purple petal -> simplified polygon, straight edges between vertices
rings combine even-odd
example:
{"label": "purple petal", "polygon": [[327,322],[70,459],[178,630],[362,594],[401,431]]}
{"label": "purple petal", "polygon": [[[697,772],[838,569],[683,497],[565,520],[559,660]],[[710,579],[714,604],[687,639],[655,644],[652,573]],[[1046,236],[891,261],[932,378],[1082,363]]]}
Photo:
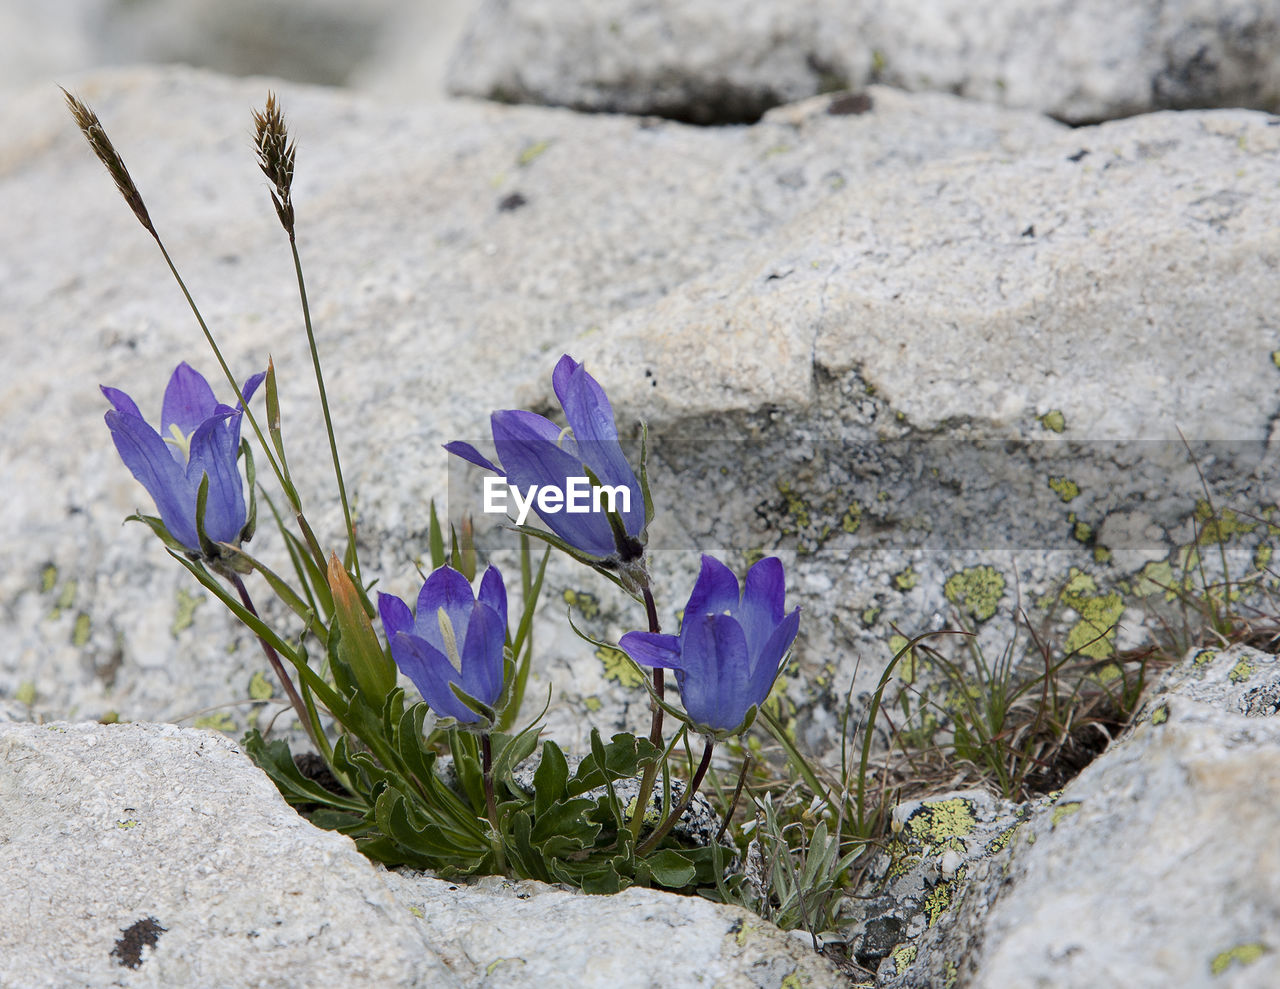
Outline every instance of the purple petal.
{"label": "purple petal", "polygon": [[380,592],[378,596],[378,607],[386,638],[390,643],[401,632],[408,632],[412,630],[414,622],[413,614],[405,602],[397,596]]}
{"label": "purple petal", "polygon": [[[243,422],[243,414],[239,411],[245,407],[238,404],[235,418],[228,421],[228,426],[232,432],[232,445],[238,449],[240,440],[241,429]],[[250,377],[244,384],[241,391],[247,404],[265,377],[265,372],[261,372]]]}
{"label": "purple petal", "polygon": [[[509,483],[518,487],[524,497],[534,485],[539,488],[550,486],[565,491],[569,478],[585,476],[581,460],[555,443],[560,431],[544,417],[517,410],[494,412],[492,422],[495,444]],[[539,518],[554,532],[578,549],[593,556],[606,557],[616,553],[616,543],[606,513],[600,512],[570,513],[563,510],[539,514]],[[572,442],[566,437],[564,443]]]}
{"label": "purple petal", "polygon": [[482,578],[477,600],[495,611],[499,617],[504,634],[507,627],[507,599],[504,582],[500,572],[491,564],[486,570]]}
{"label": "purple petal", "polygon": [[685,610],[685,623],[693,616],[728,613],[737,616],[741,598],[737,576],[723,563],[708,555],[703,555],[701,559],[701,569]]}
{"label": "purple petal", "polygon": [[199,541],[194,527],[196,492],[190,485],[183,470],[157,432],[139,417],[117,411],[110,411],[104,416],[117,450],[126,466],[152,497],[163,521],[173,537],[194,552],[199,552]]}
{"label": "purple petal", "polygon": [[753,667],[750,671],[748,697],[749,704],[762,704],[767,697],[776,679],[782,661],[797,635],[801,610],[797,608],[784,618],[765,643],[759,653],[751,652]]}
{"label": "purple petal", "polygon": [[682,665],[677,636],[635,631],[622,635],[618,645],[637,663],[644,666],[669,669],[681,669]]}
{"label": "purple petal", "polygon": [[169,437],[171,425],[177,425],[183,436],[188,437],[204,422],[214,415],[218,403],[206,379],[184,361],[173,372],[164,395],[161,423],[161,433]]}
{"label": "purple petal", "polygon": [[505,642],[505,627],[496,611],[488,607],[475,607],[466,631],[465,646],[461,652],[462,673],[460,683],[463,690],[478,700],[492,706],[498,701],[503,689],[505,666],[504,648]]}
{"label": "purple petal", "polygon": [[553,376],[553,384],[577,444],[577,453],[603,485],[626,487],[631,492],[627,511],[622,514],[627,532],[637,536],[644,527],[643,496],[635,474],[620,448],[614,414],[605,392],[583,367],[566,354],[558,364]]}
{"label": "purple petal", "polygon": [[397,665],[414,684],[428,705],[438,716],[455,718],[460,722],[467,723],[477,721],[477,715],[466,707],[450,689],[449,684],[459,681],[459,676],[445,655],[429,643],[414,635],[400,632],[390,641],[392,656]]}
{"label": "purple petal", "polygon": [[707,615],[692,623],[688,640],[682,642],[682,654],[686,667],[680,682],[682,703],[690,717],[697,725],[715,730],[730,730],[741,723],[751,702],[748,698],[749,684],[747,646],[742,628],[734,618],[724,615]]}
{"label": "purple petal", "polygon": [[745,580],[739,619],[747,638],[748,647],[752,656],[757,656],[770,636],[783,618],[785,593],[785,576],[781,560],[771,557],[760,560],[750,568]]}
{"label": "purple petal", "polygon": [[144,418],[131,398],[122,391],[108,386],[100,386],[100,390],[117,411],[124,414],[133,416],[140,419]]}
{"label": "purple petal", "polygon": [[204,529],[209,538],[218,542],[236,542],[246,520],[246,510],[242,482],[236,460],[236,446],[226,420],[230,416],[240,416],[223,406],[226,411],[203,422],[191,436],[189,461],[185,472],[189,483],[197,492],[203,475],[207,475],[209,480],[204,519]]}
{"label": "purple petal", "polygon": [[454,441],[444,445],[444,449],[448,452],[478,466],[502,475],[503,471],[482,455],[470,444],[460,441]]}
{"label": "purple petal", "polygon": [[433,572],[426,580],[418,597],[415,618],[414,634],[423,639],[444,655],[448,654],[440,627],[438,613],[443,608],[453,628],[460,659],[465,647],[465,637],[475,605],[475,597],[469,583],[462,574],[447,565]]}

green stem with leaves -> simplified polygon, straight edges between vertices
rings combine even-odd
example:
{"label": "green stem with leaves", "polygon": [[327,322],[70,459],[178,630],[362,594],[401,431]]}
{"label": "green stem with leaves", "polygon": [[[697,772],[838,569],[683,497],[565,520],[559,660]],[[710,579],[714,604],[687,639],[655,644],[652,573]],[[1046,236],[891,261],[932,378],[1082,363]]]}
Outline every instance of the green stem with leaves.
{"label": "green stem with leaves", "polygon": [[710,765],[714,747],[714,740],[709,737],[706,742],[701,760],[693,777],[688,784],[681,800],[664,821],[655,829],[637,849],[636,854],[641,857],[654,849],[667,835],[684,814],[698,790]]}

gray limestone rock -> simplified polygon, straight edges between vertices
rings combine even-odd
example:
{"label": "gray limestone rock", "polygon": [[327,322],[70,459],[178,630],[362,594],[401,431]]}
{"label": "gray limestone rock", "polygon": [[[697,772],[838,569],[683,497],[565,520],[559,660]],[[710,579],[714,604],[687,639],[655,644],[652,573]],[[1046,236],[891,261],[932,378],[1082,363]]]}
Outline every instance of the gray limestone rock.
{"label": "gray limestone rock", "polygon": [[1008,0],[978,4],[957,0],[917,0],[893,4],[815,0],[794,4],[600,0],[566,6],[549,0],[487,0],[475,14],[452,60],[448,82],[453,92],[499,100],[561,105],[583,110],[661,115],[701,123],[753,122],[768,108],[825,91],[882,83],[916,91],[949,92],[1004,105],[1034,109],[1074,123],[1092,122],[1164,108],[1240,106],[1272,110],[1280,97],[1280,15],[1274,5],[1256,0],[1107,3],[1102,0]]}
{"label": "gray limestone rock", "polygon": [[952,984],[988,987],[1089,986],[1101,984],[1260,987],[1274,986],[1280,933],[1280,882],[1275,837],[1280,828],[1280,717],[1243,714],[1238,704],[1251,689],[1275,679],[1276,656],[1240,646],[1220,653],[1196,650],[1161,683],[1136,727],[1016,830],[1003,853],[972,869],[916,943],[900,946],[879,969],[883,985],[906,988]]}
{"label": "gray limestone rock", "polygon": [[463,984],[424,943],[412,916],[392,897],[377,869],[343,836],[313,828],[284,803],[273,785],[227,739],[213,733],[160,725],[0,725],[0,982],[7,986],[189,986],[227,984],[266,986]]}
{"label": "gray limestone rock", "polygon": [[322,986],[485,987],[579,986],[588,989],[697,986],[706,980],[737,989],[778,989],[795,985],[836,989],[846,983],[836,969],[807,946],[745,910],[646,889],[598,898],[538,883],[486,879],[467,887],[419,873],[390,873],[366,860],[346,837],[312,827],[285,804],[273,786],[225,737],[168,725],[0,724],[0,984],[18,987]]}

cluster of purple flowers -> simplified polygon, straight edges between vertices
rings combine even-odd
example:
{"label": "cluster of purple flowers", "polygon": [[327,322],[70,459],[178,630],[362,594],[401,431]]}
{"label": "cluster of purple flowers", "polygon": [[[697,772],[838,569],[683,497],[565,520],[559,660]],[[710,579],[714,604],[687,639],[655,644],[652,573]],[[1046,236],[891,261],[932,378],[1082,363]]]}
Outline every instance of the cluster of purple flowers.
{"label": "cluster of purple flowers", "polygon": [[[637,664],[674,671],[688,721],[697,730],[713,737],[743,731],[769,693],[798,632],[799,610],[785,611],[785,576],[778,558],[761,559],[749,569],[743,587],[730,567],[705,555],[676,636],[636,630],[623,636],[619,645]],[[526,410],[496,410],[490,419],[497,464],[463,441],[447,444],[449,452],[505,478],[511,485],[566,488],[572,479],[583,476],[628,494],[621,509],[543,515],[543,520],[562,547],[599,569],[643,575],[643,555],[651,509],[646,490],[622,451],[612,407],[603,389],[581,364],[566,355],[556,365],[552,382],[569,428]],[[245,498],[237,464],[243,408],[219,404],[205,379],[184,363],[174,371],[165,394],[159,432],[144,420],[131,398],[115,388],[102,388],[113,408],[105,417],[122,460],[153,497],[167,532],[193,557],[204,557],[219,543],[236,545],[247,536]],[[394,594],[378,594],[378,608],[393,659],[435,713],[465,726],[489,727],[508,685],[511,662],[507,644],[507,601],[502,575],[492,566],[485,571],[477,593],[461,573],[444,566],[426,578],[413,609]],[[256,373],[241,391],[247,403],[264,376]],[[199,492],[208,479],[201,515]]]}

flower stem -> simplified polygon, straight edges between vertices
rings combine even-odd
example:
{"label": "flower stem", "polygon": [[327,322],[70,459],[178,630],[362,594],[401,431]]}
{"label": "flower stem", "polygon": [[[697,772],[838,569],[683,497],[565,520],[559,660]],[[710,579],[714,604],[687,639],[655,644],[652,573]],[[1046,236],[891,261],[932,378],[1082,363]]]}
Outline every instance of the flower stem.
{"label": "flower stem", "polygon": [[239,384],[232,373],[221,350],[157,232],[151,227],[147,227],[185,298],[238,401],[259,443],[294,510],[308,547],[322,572],[326,569],[326,557],[302,514],[301,502],[296,490],[276,458],[256,418],[250,409]]}
{"label": "flower stem", "polygon": [[[659,763],[656,761],[645,768],[630,825],[633,839],[638,840],[655,782]],[[663,710],[658,701],[665,697],[665,670],[656,667],[653,671],[653,682],[655,699],[651,699],[652,711],[650,741],[660,752],[663,747]],[[650,633],[659,634],[661,630],[654,599],[647,583],[642,589]]]}
{"label": "flower stem", "polygon": [[[306,706],[286,672],[277,652],[265,639],[259,637],[259,641],[266,657],[280,681],[302,725],[317,748],[323,750],[317,741],[315,731]],[[232,573],[229,578],[235,587],[246,610],[256,618],[260,618],[240,575]]]}
{"label": "flower stem", "polygon": [[499,873],[505,874],[506,870],[501,831],[499,825],[492,767],[492,755],[490,735],[487,731],[480,734],[483,775],[487,814],[493,833],[493,843],[497,869]]}
{"label": "flower stem", "polygon": [[301,306],[314,370],[339,494],[348,535],[352,565],[357,582],[361,577],[356,542],[356,535],[346,490],[317,346],[315,338],[303,273],[294,232],[289,230],[289,239],[296,275]]}
{"label": "flower stem", "polygon": [[738,780],[732,797],[720,828],[715,836],[714,843],[719,844],[725,833],[736,809],[737,804],[740,797],[751,762],[751,755],[747,753],[744,757]]}
{"label": "flower stem", "polygon": [[714,739],[709,737],[706,742],[701,761],[680,802],[652,834],[637,849],[636,856],[643,856],[653,849],[663,840],[685,812],[701,784],[709,767],[714,747]]}

